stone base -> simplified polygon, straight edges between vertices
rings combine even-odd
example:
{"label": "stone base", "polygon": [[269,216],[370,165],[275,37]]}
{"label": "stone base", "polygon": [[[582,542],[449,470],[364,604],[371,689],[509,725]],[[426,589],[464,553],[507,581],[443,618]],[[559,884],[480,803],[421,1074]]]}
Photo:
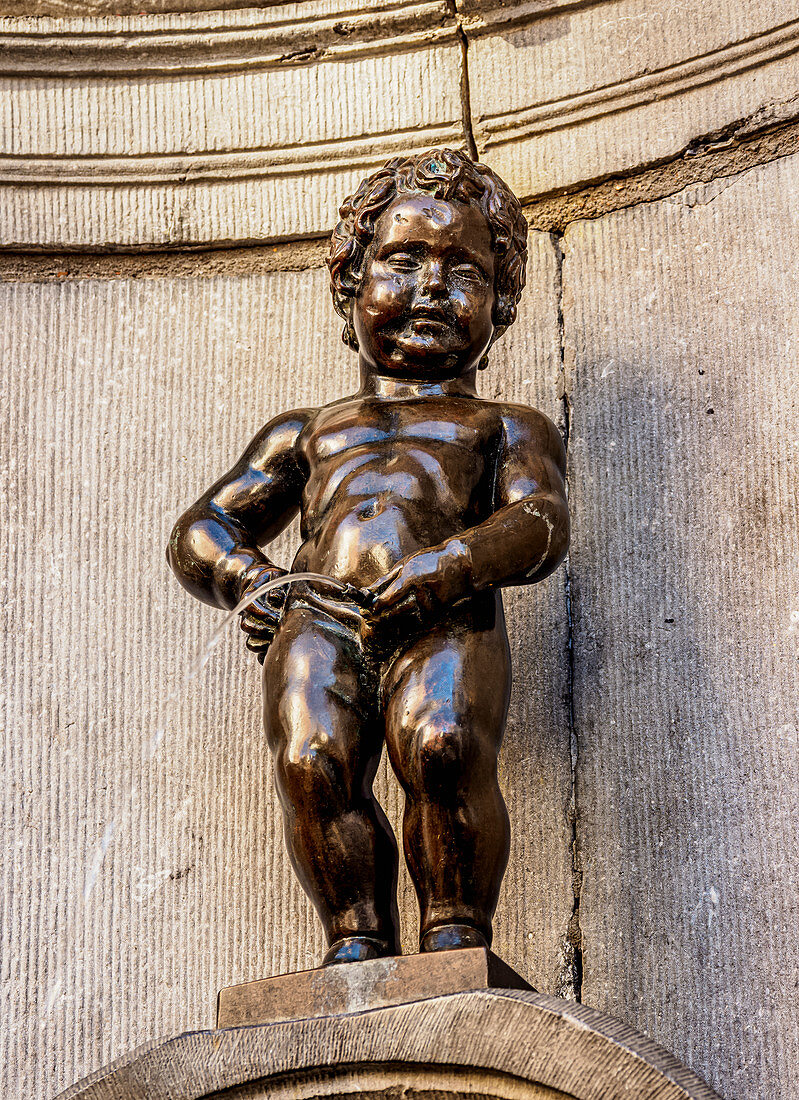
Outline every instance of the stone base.
{"label": "stone base", "polygon": [[[60,1100],[245,1100],[384,1100],[388,1096],[409,1096],[426,1100],[720,1100],[708,1086],[661,1047],[619,1021],[581,1005],[522,990],[484,989],[354,1012],[186,1034],[143,1047],[68,1090]],[[402,966],[417,967],[422,960],[411,956]],[[456,971],[467,962],[456,958],[449,960]],[[350,971],[373,964],[349,964]]]}
{"label": "stone base", "polygon": [[222,989],[218,996],[217,1027],[222,1028],[326,1016],[334,1016],[423,1000],[448,994],[491,988],[533,990],[529,984],[497,956],[484,948],[470,948],[434,953],[392,957],[364,962],[342,964],[259,980]]}

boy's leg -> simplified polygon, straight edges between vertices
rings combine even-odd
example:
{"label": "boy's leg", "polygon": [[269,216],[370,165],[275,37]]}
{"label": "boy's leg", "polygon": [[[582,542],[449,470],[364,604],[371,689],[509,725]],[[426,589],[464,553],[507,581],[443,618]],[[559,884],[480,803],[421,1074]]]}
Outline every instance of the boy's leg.
{"label": "boy's leg", "polygon": [[[397,952],[396,894],[397,848],[393,833],[371,790],[382,747],[382,719],[377,710],[377,682],[352,632],[300,605],[287,610],[265,659],[263,674],[264,723],[275,761],[277,787],[284,813],[285,833],[291,859],[302,885],[318,910],[330,945],[346,937],[368,937],[382,942],[385,954]],[[346,944],[338,956],[342,958],[359,958],[358,945]]]}
{"label": "boy's leg", "polygon": [[[393,767],[406,793],[404,850],[420,903],[423,946],[456,946],[482,942],[468,931],[475,928],[490,945],[492,930],[491,923],[509,850],[509,821],[497,780],[497,758],[504,730],[510,691],[510,661],[501,603],[492,596],[478,600],[472,609],[418,639],[394,661],[384,681],[387,745]],[[444,925],[466,926],[447,930]]]}

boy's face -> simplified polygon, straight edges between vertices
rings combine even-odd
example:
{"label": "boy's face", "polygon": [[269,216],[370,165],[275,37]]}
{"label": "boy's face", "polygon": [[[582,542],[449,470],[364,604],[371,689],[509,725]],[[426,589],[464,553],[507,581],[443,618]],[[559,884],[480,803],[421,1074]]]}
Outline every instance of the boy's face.
{"label": "boy's face", "polygon": [[412,379],[456,377],[478,364],[493,335],[494,281],[494,256],[489,225],[477,206],[447,202],[425,194],[398,196],[377,220],[375,236],[366,254],[362,279],[354,304],[353,321],[363,363],[374,372]]}

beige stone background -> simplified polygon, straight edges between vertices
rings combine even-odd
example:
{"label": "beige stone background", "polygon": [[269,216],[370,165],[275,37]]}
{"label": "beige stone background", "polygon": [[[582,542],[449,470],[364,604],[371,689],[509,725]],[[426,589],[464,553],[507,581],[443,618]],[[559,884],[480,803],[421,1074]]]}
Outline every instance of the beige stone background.
{"label": "beige stone background", "polygon": [[[529,284],[518,324],[496,348],[482,392],[538,405],[558,422],[568,442],[573,545],[566,567],[535,589],[508,598],[515,663],[514,695],[501,768],[514,842],[496,923],[496,950],[542,991],[572,997],[620,1017],[668,1047],[729,1100],[791,1100],[799,1094],[798,962],[799,534],[799,284],[799,7],[774,0],[423,2],[208,3],[0,2],[0,282],[1,314],[3,721],[0,1093],[41,1100],[143,1041],[213,1024],[218,987],[316,963],[320,931],[287,863],[258,712],[258,671],[232,627],[198,676],[186,680],[192,659],[221,617],[189,599],[166,570],[163,546],[174,518],[279,409],[330,400],[354,384],[354,358],[341,344],[321,259],[338,202],[361,175],[391,154],[445,142],[478,151],[522,196],[531,222]],[[405,950],[414,949],[414,899],[402,881]],[[377,785],[394,822],[402,800],[384,769]]]}

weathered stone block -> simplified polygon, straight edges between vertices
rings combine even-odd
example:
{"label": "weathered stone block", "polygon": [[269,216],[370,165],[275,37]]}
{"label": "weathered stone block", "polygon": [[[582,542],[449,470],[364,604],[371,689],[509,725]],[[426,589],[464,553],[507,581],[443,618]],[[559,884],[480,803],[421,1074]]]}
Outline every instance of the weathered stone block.
{"label": "weathered stone block", "polygon": [[469,43],[468,57],[473,125],[479,150],[520,196],[532,196],[582,184],[677,155],[699,137],[716,133],[718,141],[731,140],[724,130],[755,115],[763,126],[796,114],[799,74],[795,59],[799,33],[795,10],[782,0],[753,4],[727,0],[689,0],[677,9],[665,0],[621,0],[615,3],[537,3],[507,4],[490,0],[459,0],[458,6]]}
{"label": "weathered stone block", "polygon": [[355,1096],[375,1100],[402,1093],[434,1100],[474,1097],[483,1100],[629,1100],[720,1100],[703,1082],[654,1043],[614,1020],[589,1009],[530,992],[494,989],[461,994],[345,1015],[182,1035],[166,1042],[149,1044],[70,1089],[60,1100],[294,1100]]}

